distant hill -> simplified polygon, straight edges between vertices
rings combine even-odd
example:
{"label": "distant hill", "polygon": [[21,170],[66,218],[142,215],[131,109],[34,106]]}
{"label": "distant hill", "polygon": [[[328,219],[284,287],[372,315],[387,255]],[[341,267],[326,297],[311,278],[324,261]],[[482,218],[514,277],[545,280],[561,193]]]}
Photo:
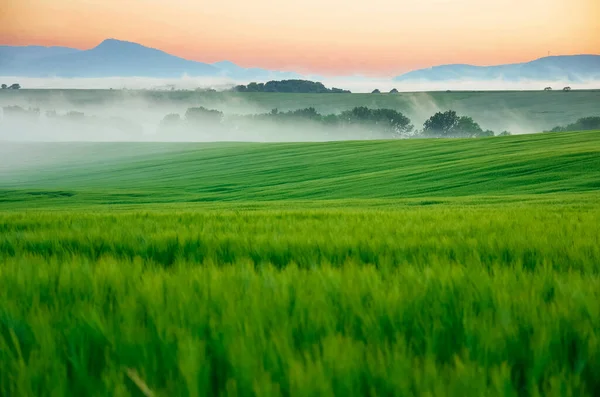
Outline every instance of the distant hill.
{"label": "distant hill", "polygon": [[541,58],[527,63],[510,64],[484,67],[463,64],[445,65],[422,69],[406,73],[395,78],[396,81],[440,81],[465,80],[504,80],[509,81],[528,80],[581,82],[587,80],[600,79],[600,55],[574,55],[572,56],[553,56]]}
{"label": "distant hill", "polygon": [[48,47],[30,46],[22,47],[0,46],[0,75],[23,77],[139,77],[176,78],[184,75],[193,76],[219,76],[242,79],[293,78],[299,76],[293,73],[278,72],[255,68],[246,69],[227,61],[211,64],[192,61],[177,57],[162,51],[134,43],[109,38],[96,47],[88,50],[80,50],[62,47]]}

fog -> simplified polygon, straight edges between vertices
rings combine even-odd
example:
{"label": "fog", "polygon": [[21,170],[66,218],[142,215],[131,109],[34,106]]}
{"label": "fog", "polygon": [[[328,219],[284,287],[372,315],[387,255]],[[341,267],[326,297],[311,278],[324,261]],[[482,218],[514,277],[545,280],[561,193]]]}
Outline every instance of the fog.
{"label": "fog", "polygon": [[[383,92],[395,87],[400,91],[417,91],[411,94],[362,96],[360,101],[344,99],[346,94],[325,94],[289,96],[265,95],[258,101],[251,96],[227,92],[194,92],[197,88],[222,90],[239,83],[222,79],[205,79],[187,78],[168,80],[141,78],[71,79],[0,78],[0,81],[19,82],[26,90],[0,90],[0,141],[27,142],[199,142],[232,141],[261,142],[313,142],[324,141],[397,138],[365,126],[348,128],[328,127],[320,123],[307,121],[293,122],[252,121],[238,116],[269,113],[271,109],[292,110],[313,107],[322,115],[338,114],[355,106],[366,106],[372,108],[391,108],[399,111],[409,118],[416,129],[420,129],[425,121],[436,112],[450,110],[472,117],[484,129],[498,133],[507,130],[513,134],[534,133],[572,122],[581,117],[597,115],[598,94],[574,91],[578,89],[600,87],[600,83],[572,84],[573,93],[554,92],[548,93],[531,92],[507,94],[498,97],[458,92],[452,97],[445,91],[454,91],[514,89],[538,91],[550,82],[524,82],[520,83],[492,82],[420,83],[396,83],[388,80],[354,77],[327,79],[323,83],[329,87],[347,88],[355,92],[369,92],[376,87]],[[224,112],[224,125],[183,123],[175,128],[163,128],[160,123],[169,113],[184,117],[187,109],[200,106]],[[29,111],[19,114],[8,114],[6,109],[11,106],[18,106]],[[59,88],[100,89],[114,88],[106,91],[63,90]],[[30,88],[43,88],[52,90],[31,91]],[[560,89],[562,85],[555,82],[551,86]],[[444,92],[418,92],[437,89]],[[579,98],[577,103],[571,104],[573,98]],[[544,95],[553,95],[549,102]]]}
{"label": "fog", "polygon": [[[375,89],[387,92],[394,88],[401,92],[424,92],[454,90],[452,91],[536,91],[548,86],[558,89],[569,86],[576,90],[600,89],[600,80],[588,80],[572,75],[573,80],[530,80],[510,81],[501,79],[491,80],[411,81],[395,81],[390,78],[376,78],[357,75],[353,76],[326,77],[318,76],[305,76],[308,80],[319,81],[329,87],[336,87],[350,90],[355,93],[369,93]],[[239,84],[248,84],[248,80],[236,80],[224,77],[194,77],[184,76],[180,78],[113,77],[103,78],[34,78],[3,76],[0,80],[7,83],[19,82],[23,87],[31,89],[128,89],[137,90],[141,89],[154,90],[167,89],[186,90],[192,90],[200,88],[226,89]],[[267,82],[259,79],[255,82]]]}
{"label": "fog", "polygon": [[366,128],[354,127],[342,129],[338,127],[327,127],[315,122],[305,121],[278,123],[270,121],[257,121],[241,120],[235,117],[226,117],[221,126],[210,123],[189,123],[183,118],[178,126],[170,127],[161,126],[161,120],[170,112],[144,111],[138,108],[120,108],[117,112],[99,108],[86,112],[84,116],[64,114],[54,118],[41,113],[35,118],[27,116],[20,117],[4,116],[0,124],[0,141],[11,142],[316,142],[345,140],[390,139],[392,136]]}
{"label": "fog", "polygon": [[339,87],[347,89],[357,93],[368,93],[378,88],[381,92],[388,92],[393,89],[397,89],[400,92],[419,92],[452,91],[538,91],[546,87],[552,87],[556,90],[568,86],[575,90],[591,90],[600,89],[600,80],[583,80],[577,84],[567,80],[552,81],[538,80],[532,80],[510,81],[500,79],[492,80],[466,80],[432,81],[415,80],[409,81],[394,81],[390,79],[380,79],[356,77],[354,78],[340,77],[338,78],[330,78],[323,81],[325,85]]}

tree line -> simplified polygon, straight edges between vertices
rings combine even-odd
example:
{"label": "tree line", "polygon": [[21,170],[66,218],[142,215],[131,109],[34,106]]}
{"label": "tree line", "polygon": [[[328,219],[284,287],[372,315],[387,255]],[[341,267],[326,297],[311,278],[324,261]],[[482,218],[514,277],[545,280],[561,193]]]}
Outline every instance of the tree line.
{"label": "tree line", "polygon": [[[191,108],[187,110],[183,118],[176,114],[167,115],[162,121],[161,126],[166,128],[180,125],[184,123],[191,125],[198,124],[215,126],[225,124],[232,119],[256,121],[269,121],[277,123],[310,122],[333,127],[359,127],[388,134],[393,137],[431,137],[450,138],[495,136],[494,132],[490,130],[485,130],[470,117],[458,115],[455,111],[438,112],[429,118],[420,130],[416,129],[409,118],[400,112],[393,109],[383,109],[360,106],[337,114],[322,115],[316,109],[312,107],[284,112],[274,109],[268,113],[240,116],[226,117],[222,112],[201,107]],[[510,135],[506,130],[496,135]]]}
{"label": "tree line", "polygon": [[555,127],[549,131],[544,132],[560,132],[577,131],[600,130],[600,117],[584,117],[586,118],[581,118],[575,122],[564,126],[559,126]]}
{"label": "tree line", "polygon": [[[511,135],[507,130],[497,133],[491,130],[484,130],[474,119],[451,110],[436,113],[427,119],[418,130],[407,116],[393,109],[383,109],[360,106],[340,113],[323,115],[313,107],[288,111],[284,112],[274,109],[267,113],[244,115],[225,115],[222,111],[200,107],[188,108],[184,115],[168,114],[161,120],[159,128],[165,132],[172,128],[183,127],[200,128],[235,128],[244,122],[268,122],[282,125],[298,123],[336,127],[340,129],[358,127],[364,130],[380,132],[394,138],[423,137],[456,138],[472,138]],[[558,126],[546,132],[559,132],[600,130],[600,116],[579,118],[576,122],[563,126]],[[40,109],[28,109],[17,106],[4,106],[2,110],[4,119],[21,119],[36,120],[41,117]],[[96,119],[81,112],[73,111],[60,115],[53,111],[46,111],[45,118],[73,122]]]}
{"label": "tree line", "polygon": [[2,89],[10,89],[17,90],[21,88],[20,84],[16,83],[13,84],[9,86],[6,84],[1,84],[0,87]]}
{"label": "tree line", "polygon": [[259,83],[253,82],[246,85],[238,85],[233,87],[232,91],[239,92],[260,92],[283,93],[351,93],[351,91],[335,88],[327,89],[322,83],[305,80],[295,79],[290,80],[274,81],[270,81],[266,83]]}

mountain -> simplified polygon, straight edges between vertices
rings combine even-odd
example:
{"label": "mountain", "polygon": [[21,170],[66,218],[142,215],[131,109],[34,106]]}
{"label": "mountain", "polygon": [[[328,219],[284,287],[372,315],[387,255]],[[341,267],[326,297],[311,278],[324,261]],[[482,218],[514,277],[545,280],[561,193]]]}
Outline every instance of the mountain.
{"label": "mountain", "polygon": [[255,68],[245,69],[227,61],[221,62],[213,65],[179,58],[157,49],[146,47],[140,44],[112,39],[107,39],[96,47],[88,50],[80,50],[62,47],[46,47],[32,46],[20,47],[0,46],[0,76],[33,77],[137,77],[178,78],[184,76],[218,76],[236,79],[289,78],[298,76],[292,73],[278,72]]}
{"label": "mountain", "polygon": [[21,64],[26,63],[53,56],[61,56],[77,52],[80,50],[64,47],[50,47],[34,46],[22,47],[0,46],[0,70],[11,68],[16,68],[21,66]]}
{"label": "mountain", "polygon": [[541,58],[530,62],[492,66],[477,66],[461,64],[445,65],[412,71],[394,78],[395,81],[438,81],[473,80],[504,80],[509,81],[528,80],[551,81],[564,81],[579,82],[587,80],[600,79],[600,55],[575,55],[571,56],[553,56]]}
{"label": "mountain", "polygon": [[[259,81],[293,79],[303,78],[298,73],[274,71],[257,68],[243,68],[230,61],[224,61],[211,64],[193,61],[174,56],[160,50],[129,42],[112,39],[108,39],[90,50],[81,50],[64,47],[52,47],[30,46],[20,47],[0,46],[0,76],[31,77],[135,77],[178,78],[184,76],[200,76],[225,77],[240,81]],[[497,80],[514,81],[525,80],[581,82],[587,80],[600,79],[600,55],[547,56],[530,62],[483,67],[463,64],[445,65],[413,71],[394,78],[398,82],[408,81]]]}
{"label": "mountain", "polygon": [[[46,56],[36,58],[34,63],[22,56],[13,58],[16,60],[5,68],[0,63],[0,74],[31,77],[111,77],[115,76],[124,77],[179,77],[185,74],[193,76],[218,75],[219,70],[211,65],[190,61],[170,55],[162,51],[150,48],[134,43],[110,39],[91,49],[82,51],[76,50],[69,52],[58,53],[49,49]],[[31,47],[25,47],[21,49],[25,54],[31,51]]]}

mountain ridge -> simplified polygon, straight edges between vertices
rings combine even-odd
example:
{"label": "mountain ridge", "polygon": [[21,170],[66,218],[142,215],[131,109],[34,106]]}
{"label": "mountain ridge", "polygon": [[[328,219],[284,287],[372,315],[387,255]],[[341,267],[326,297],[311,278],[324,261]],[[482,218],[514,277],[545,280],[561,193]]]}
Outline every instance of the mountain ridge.
{"label": "mountain ridge", "polygon": [[290,72],[282,72],[256,68],[244,68],[230,61],[225,61],[212,64],[189,60],[169,54],[164,51],[134,42],[108,38],[93,48],[82,50],[67,47],[21,46],[0,46],[0,75],[19,77],[59,77],[76,78],[121,77],[140,77],[177,78],[185,76],[224,77],[239,79],[298,78],[298,74]]}
{"label": "mountain ridge", "polygon": [[543,80],[554,81],[558,80],[576,82],[594,79],[600,79],[600,55],[590,54],[578,54],[576,55],[561,55],[544,57],[526,62],[484,66],[479,66],[467,64],[445,64],[411,71],[395,77],[394,81],[448,81],[464,79],[473,80],[505,80],[509,81],[528,80]]}
{"label": "mountain ridge", "polygon": [[[211,63],[200,62],[178,57],[161,50],[130,41],[108,38],[92,48],[85,50],[59,46],[0,46],[0,76],[27,77],[69,77],[73,78],[126,77],[179,78],[185,76],[219,77],[250,81],[255,80],[272,80],[297,79],[306,77],[294,72],[276,71],[259,68],[245,68],[227,60]],[[402,82],[418,81],[431,82],[455,81],[459,80],[482,81],[498,80],[511,81],[527,80],[548,81],[580,82],[588,80],[600,80],[600,55],[592,54],[579,54],[577,55],[559,55],[540,58],[527,62],[482,66],[461,63],[440,65],[415,70],[393,77],[393,81]]]}

